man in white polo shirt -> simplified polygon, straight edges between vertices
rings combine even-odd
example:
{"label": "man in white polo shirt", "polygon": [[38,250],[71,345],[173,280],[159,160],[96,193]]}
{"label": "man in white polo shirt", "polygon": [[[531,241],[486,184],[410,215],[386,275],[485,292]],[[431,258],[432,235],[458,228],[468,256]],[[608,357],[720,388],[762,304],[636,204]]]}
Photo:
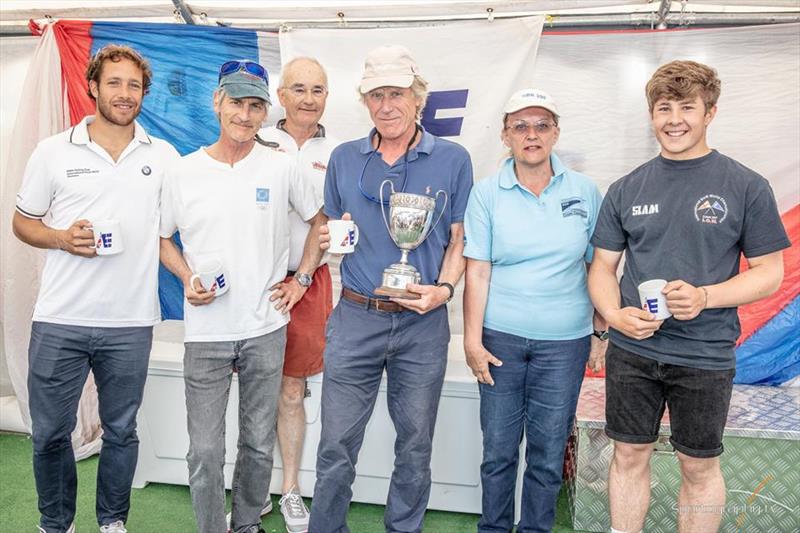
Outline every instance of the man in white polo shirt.
{"label": "man in white polo shirt", "polygon": [[[48,250],[34,315],[29,350],[29,400],[32,423],[33,465],[41,516],[39,530],[48,533],[74,531],[77,479],[70,435],[75,426],[78,402],[90,368],[93,372],[98,391],[103,443],[97,473],[97,520],[103,533],[124,533],[130,502],[130,491],[137,460],[136,414],[141,403],[152,339],[152,326],[161,320],[157,293],[159,201],[164,170],[179,157],[174,148],[164,141],[150,137],[136,121],[153,75],[146,60],[130,47],[109,45],[92,57],[86,72],[90,96],[96,103],[96,115],[87,117],[73,128],[42,141],[31,155],[17,199],[13,223],[14,234],[29,245]],[[96,244],[91,225],[112,219]]]}
{"label": "man in white polo shirt", "polygon": [[[280,506],[288,533],[302,533],[308,529],[309,513],[301,497],[298,476],[304,440],[306,419],[303,401],[306,393],[306,379],[322,371],[325,340],[325,325],[332,309],[332,283],[326,255],[317,271],[306,271],[299,269],[305,241],[311,227],[293,209],[290,214],[290,243],[288,283],[293,277],[309,289],[291,312],[291,320],[287,328],[287,339],[278,412],[277,433],[283,468],[282,496]],[[324,112],[328,93],[327,75],[321,64],[313,58],[297,57],[283,67],[278,96],[286,114],[275,126],[261,130],[258,136],[293,157],[297,163],[298,177],[312,184],[317,201],[322,205],[323,199],[325,175],[330,154],[339,143],[326,135],[326,130],[319,122]]]}
{"label": "man in white polo shirt", "polygon": [[[182,158],[167,175],[162,200],[161,261],[185,284],[185,346],[184,369],[190,446],[188,456],[191,496],[200,533],[223,533],[229,525],[233,533],[260,533],[260,513],[268,495],[275,435],[277,402],[280,386],[289,311],[307,290],[296,279],[284,283],[289,261],[289,207],[312,227],[298,271],[313,272],[322,256],[317,245],[318,228],[322,223],[321,205],[309,183],[297,179],[293,158],[256,141],[256,135],[267,114],[270,101],[266,69],[249,60],[223,63],[213,106],[221,124],[219,141]],[[231,523],[226,525],[224,495],[225,415],[233,370],[239,373],[239,441],[233,480]],[[183,254],[170,239],[177,229],[181,235]],[[202,273],[210,272],[216,283]]]}

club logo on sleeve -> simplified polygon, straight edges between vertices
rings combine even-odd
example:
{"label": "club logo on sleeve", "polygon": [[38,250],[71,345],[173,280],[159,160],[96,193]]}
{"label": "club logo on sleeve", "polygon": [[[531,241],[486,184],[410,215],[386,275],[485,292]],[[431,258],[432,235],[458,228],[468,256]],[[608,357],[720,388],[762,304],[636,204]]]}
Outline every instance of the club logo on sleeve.
{"label": "club logo on sleeve", "polygon": [[709,224],[720,224],[726,219],[728,212],[728,208],[725,199],[718,195],[710,194],[700,198],[695,205],[694,210],[695,217],[698,222]]}
{"label": "club logo on sleeve", "polygon": [[569,197],[561,200],[562,217],[577,216],[584,218],[588,218],[588,212],[586,208],[584,199],[580,197]]}
{"label": "club logo on sleeve", "polygon": [[655,203],[656,204],[650,204],[634,205],[631,212],[632,216],[650,215],[659,213],[659,204]]}
{"label": "club logo on sleeve", "polygon": [[265,209],[269,203],[269,188],[256,188],[256,206],[260,209]]}

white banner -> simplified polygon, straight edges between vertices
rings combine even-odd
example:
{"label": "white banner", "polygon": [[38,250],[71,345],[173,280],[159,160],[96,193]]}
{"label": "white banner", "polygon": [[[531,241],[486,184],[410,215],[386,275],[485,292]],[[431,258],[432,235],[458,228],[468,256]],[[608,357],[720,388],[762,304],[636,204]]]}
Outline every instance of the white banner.
{"label": "white banner", "polygon": [[291,29],[280,34],[281,60],[285,63],[298,55],[316,57],[328,71],[330,93],[323,122],[332,134],[344,141],[365,136],[372,127],[366,108],[360,101],[357,89],[367,52],[380,45],[397,44],[408,47],[417,62],[422,76],[429,82],[430,97],[423,118],[423,124],[432,133],[462,144],[471,153],[476,179],[495,172],[505,152],[499,138],[504,103],[513,92],[532,84],[535,60],[544,19],[540,16],[509,20],[453,22],[426,26],[368,29]]}

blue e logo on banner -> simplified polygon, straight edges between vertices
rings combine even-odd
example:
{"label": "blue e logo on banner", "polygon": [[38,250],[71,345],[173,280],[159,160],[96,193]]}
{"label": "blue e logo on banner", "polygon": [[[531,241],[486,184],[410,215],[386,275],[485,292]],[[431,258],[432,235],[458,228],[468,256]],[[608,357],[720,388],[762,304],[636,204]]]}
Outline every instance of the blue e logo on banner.
{"label": "blue e logo on banner", "polygon": [[436,118],[436,114],[438,110],[450,109],[462,109],[466,107],[468,93],[468,89],[461,90],[435,91],[429,93],[426,105],[423,111],[421,122],[426,131],[434,135],[442,137],[450,137],[459,136],[461,132],[463,120],[463,116],[459,117]]}

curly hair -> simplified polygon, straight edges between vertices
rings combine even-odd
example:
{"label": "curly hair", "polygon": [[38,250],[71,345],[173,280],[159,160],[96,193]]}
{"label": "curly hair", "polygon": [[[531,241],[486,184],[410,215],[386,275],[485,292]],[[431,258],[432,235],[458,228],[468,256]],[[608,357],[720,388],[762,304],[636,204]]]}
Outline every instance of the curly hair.
{"label": "curly hair", "polygon": [[665,98],[671,100],[684,100],[693,98],[699,95],[704,102],[707,112],[715,106],[719,97],[721,89],[721,82],[715,70],[707,65],[687,60],[676,60],[663,65],[656,70],[646,86],[646,95],[650,113],[659,99]]}
{"label": "curly hair", "polygon": [[125,45],[109,44],[101,49],[93,56],[88,65],[85,76],[87,81],[87,93],[93,101],[95,98],[88,86],[90,81],[94,81],[99,84],[103,66],[106,61],[118,62],[122,59],[127,59],[131,61],[142,71],[143,83],[143,94],[147,94],[151,85],[152,77],[152,70],[147,60],[137,51],[133,48]]}

